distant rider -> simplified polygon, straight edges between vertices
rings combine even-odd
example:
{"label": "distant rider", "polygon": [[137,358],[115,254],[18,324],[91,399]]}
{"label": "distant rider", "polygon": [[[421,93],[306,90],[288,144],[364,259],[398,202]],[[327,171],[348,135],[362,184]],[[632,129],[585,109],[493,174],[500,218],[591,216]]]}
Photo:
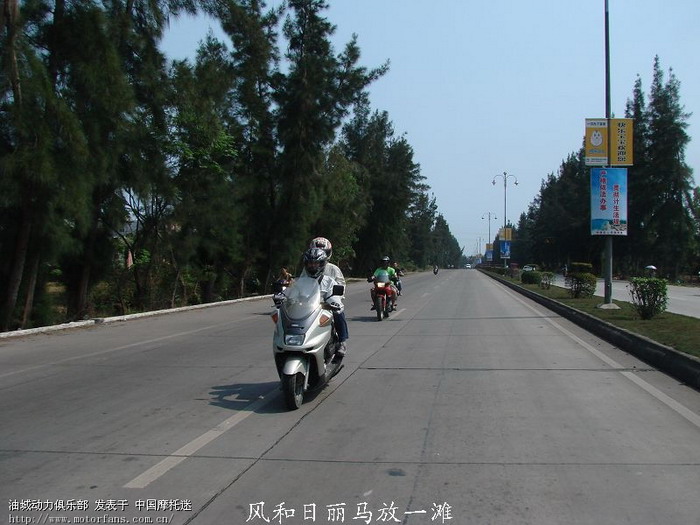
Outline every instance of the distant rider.
{"label": "distant rider", "polygon": [[[390,265],[390,259],[388,256],[384,256],[381,260],[380,267],[376,269],[372,276],[367,279],[368,282],[374,282],[379,275],[383,272],[388,273],[391,283],[391,287],[394,293],[394,300],[392,309],[396,309],[396,296],[399,294],[395,284],[398,279],[398,276],[395,268]],[[371,293],[372,305],[371,310],[375,310],[375,288],[371,288]]]}
{"label": "distant rider", "polygon": [[404,276],[405,274],[404,270],[402,269],[397,261],[394,261],[392,265],[396,273],[397,277],[397,279],[395,284],[398,291],[398,295],[401,296],[402,292],[402,282],[400,278]]}

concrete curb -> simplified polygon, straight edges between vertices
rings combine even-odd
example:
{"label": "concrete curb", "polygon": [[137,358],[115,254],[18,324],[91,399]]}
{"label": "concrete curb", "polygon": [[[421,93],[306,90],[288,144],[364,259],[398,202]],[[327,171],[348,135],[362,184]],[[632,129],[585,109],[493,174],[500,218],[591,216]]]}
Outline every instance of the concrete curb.
{"label": "concrete curb", "polygon": [[[221,306],[247,301],[258,300],[273,297],[270,294],[243,298],[176,308],[159,310],[105,318],[97,318],[81,321],[22,330],[17,330],[9,332],[0,332],[0,340],[64,330],[87,327],[99,324],[118,322],[147,317],[191,310]],[[359,282],[365,280],[358,278],[348,278],[345,282]]]}
{"label": "concrete curb", "polygon": [[175,308],[159,310],[105,318],[95,318],[87,320],[22,330],[17,330],[9,332],[0,332],[0,340],[71,329],[78,328],[82,328],[102,324],[127,321],[129,320],[168,314],[178,312],[202,309],[227,305],[242,302],[271,298],[273,295],[261,295],[237,299]]}
{"label": "concrete curb", "polygon": [[489,272],[482,272],[503,284],[573,322],[579,326],[645,362],[650,365],[695,389],[700,391],[700,359],[654,341],[650,339],[613,325],[588,314],[518,286]]}

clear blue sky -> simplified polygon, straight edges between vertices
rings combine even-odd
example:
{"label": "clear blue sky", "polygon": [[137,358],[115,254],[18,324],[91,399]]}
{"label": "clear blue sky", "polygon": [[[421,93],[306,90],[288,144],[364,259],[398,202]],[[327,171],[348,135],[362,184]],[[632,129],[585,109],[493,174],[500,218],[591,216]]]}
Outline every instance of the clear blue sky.
{"label": "clear blue sky", "polygon": [[[480,237],[482,251],[488,236],[488,220],[481,217],[490,210],[499,219],[491,221],[491,238],[503,222],[504,204],[503,178],[493,179],[504,171],[517,177],[517,187],[509,177],[507,192],[507,218],[514,223],[538,194],[543,179],[558,169],[562,160],[582,146],[585,119],[605,117],[604,0],[329,0],[328,19],[337,26],[335,41],[338,53],[355,32],[362,52],[361,64],[375,68],[390,59],[390,71],[372,86],[370,99],[374,109],[387,111],[398,135],[404,133],[451,229],[467,255],[476,253]],[[700,0],[609,0],[611,55],[611,104],[614,115],[622,117],[638,74],[648,99],[654,56],[658,54],[667,79],[671,67],[680,82],[681,102],[690,113],[688,132],[693,139],[686,151],[686,160],[700,181],[700,29]],[[186,17],[172,21],[161,47],[171,58],[193,58],[196,47],[210,29],[222,40],[227,41],[214,20]]]}

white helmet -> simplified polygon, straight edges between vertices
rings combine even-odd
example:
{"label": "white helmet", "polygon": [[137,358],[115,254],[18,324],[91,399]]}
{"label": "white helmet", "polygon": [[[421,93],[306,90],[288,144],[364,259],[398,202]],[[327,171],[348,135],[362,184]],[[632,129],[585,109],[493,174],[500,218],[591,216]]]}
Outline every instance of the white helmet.
{"label": "white helmet", "polygon": [[323,237],[315,237],[310,243],[309,248],[319,248],[325,251],[328,259],[330,259],[332,255],[332,246],[331,242],[327,239]]}

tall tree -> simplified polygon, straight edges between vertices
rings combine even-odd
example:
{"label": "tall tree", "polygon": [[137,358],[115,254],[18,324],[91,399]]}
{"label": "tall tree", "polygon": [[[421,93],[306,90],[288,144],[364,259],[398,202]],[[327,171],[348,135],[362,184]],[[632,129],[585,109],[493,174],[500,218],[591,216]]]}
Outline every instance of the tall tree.
{"label": "tall tree", "polygon": [[361,99],[368,84],[384,73],[384,67],[369,71],[357,65],[360,55],[355,36],[340,55],[335,57],[330,39],[336,28],[321,15],[327,7],[325,0],[289,0],[291,12],[284,24],[284,34],[290,44],[286,56],[289,63],[289,72],[284,78],[277,92],[276,101],[279,107],[278,134],[282,151],[280,157],[280,199],[275,215],[277,229],[273,232],[272,253],[284,260],[299,252],[311,234],[310,228],[323,209],[324,197],[320,176],[325,150],[334,140],[336,131],[354,103]]}
{"label": "tall tree", "polygon": [[685,149],[690,139],[686,131],[688,115],[680,102],[680,83],[670,69],[668,81],[664,82],[664,77],[658,56],[654,61],[654,72],[648,110],[649,140],[649,172],[650,188],[656,197],[649,222],[649,227],[654,239],[652,245],[653,255],[660,263],[664,272],[675,277],[688,262],[689,246],[694,233],[692,219],[689,212],[692,176],[692,169],[685,163]]}

